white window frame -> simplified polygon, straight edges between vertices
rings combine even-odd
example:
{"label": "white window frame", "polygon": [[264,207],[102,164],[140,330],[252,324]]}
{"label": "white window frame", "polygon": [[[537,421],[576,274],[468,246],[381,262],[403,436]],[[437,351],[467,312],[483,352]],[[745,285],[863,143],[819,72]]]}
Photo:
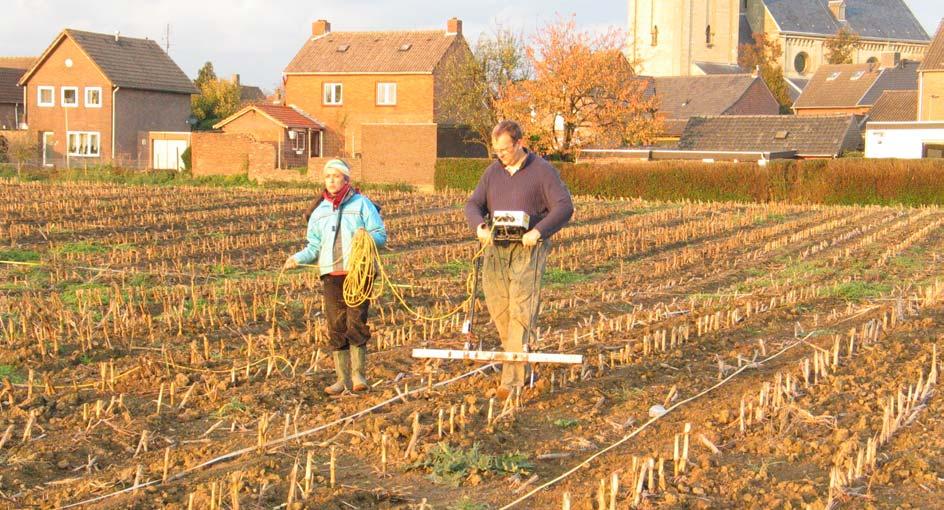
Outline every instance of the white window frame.
{"label": "white window frame", "polygon": [[325,82],[323,86],[323,105],[343,105],[343,84],[339,82]]}
{"label": "white window frame", "polygon": [[[54,107],[56,103],[55,102],[55,86],[37,86],[37,106],[42,107]],[[50,91],[50,102],[43,102],[42,96],[44,91]]]}
{"label": "white window frame", "polygon": [[[79,105],[79,87],[75,86],[62,86],[61,89],[61,105],[65,108],[77,108]],[[73,103],[67,103],[65,99],[66,95],[66,92],[70,90],[74,92],[75,102]]]}
{"label": "white window frame", "polygon": [[295,151],[304,151],[306,148],[306,144],[307,130],[291,130],[295,133],[295,137],[292,141],[292,149]]}
{"label": "white window frame", "polygon": [[396,82],[377,82],[377,90],[376,105],[381,106],[395,106],[397,103],[397,91],[398,87]]}
{"label": "white window frame", "polygon": [[[103,100],[102,87],[84,87],[84,104],[86,108],[101,108]],[[89,96],[90,92],[98,92],[98,103],[91,103],[89,100]]]}
{"label": "white window frame", "polygon": [[[101,157],[101,137],[100,132],[86,131],[68,131],[66,139],[66,148],[67,154],[71,157]],[[78,137],[77,142],[78,150],[73,151],[72,137]],[[82,137],[86,136],[87,145],[81,145]],[[94,146],[90,141],[94,139]]]}

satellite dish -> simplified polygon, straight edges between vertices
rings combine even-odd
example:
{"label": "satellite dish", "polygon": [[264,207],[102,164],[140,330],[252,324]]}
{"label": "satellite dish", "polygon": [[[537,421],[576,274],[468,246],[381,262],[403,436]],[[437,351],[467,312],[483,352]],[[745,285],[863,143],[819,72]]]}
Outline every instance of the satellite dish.
{"label": "satellite dish", "polygon": [[72,68],[73,66],[73,60],[70,58],[66,58],[64,63],[66,68]]}
{"label": "satellite dish", "polygon": [[289,139],[294,140],[295,140],[297,136],[297,132],[293,130],[288,131],[288,135]]}

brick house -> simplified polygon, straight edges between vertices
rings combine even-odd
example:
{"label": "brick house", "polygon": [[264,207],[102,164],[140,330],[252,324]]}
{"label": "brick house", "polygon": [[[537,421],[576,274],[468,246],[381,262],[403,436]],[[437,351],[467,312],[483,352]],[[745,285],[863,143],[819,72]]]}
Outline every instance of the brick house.
{"label": "brick house", "polygon": [[[198,92],[193,83],[156,42],[151,40],[65,29],[59,34],[18,82],[26,89],[26,112],[29,132],[40,145],[42,164],[49,166],[69,166],[109,162],[140,167],[151,167],[155,161],[167,159],[165,152],[181,153],[180,147],[189,142],[190,97]],[[179,160],[171,162],[171,168],[177,167]]]}
{"label": "brick house", "polygon": [[365,180],[431,184],[435,158],[463,145],[449,138],[462,137],[456,126],[461,123],[441,107],[448,66],[457,59],[470,58],[471,52],[462,34],[462,21],[454,18],[447,21],[446,30],[406,31],[332,32],[329,21],[319,20],[313,23],[310,37],[284,70],[284,103],[292,105],[324,124],[324,156],[338,156],[362,160]]}
{"label": "brick house", "polygon": [[906,60],[900,61],[896,54],[887,56],[879,63],[845,64],[823,64],[813,76],[792,107],[797,115],[851,114],[868,115],[884,91],[917,90],[917,70],[920,63]]}
{"label": "brick house", "polygon": [[276,146],[276,168],[307,167],[309,158],[321,157],[323,148],[322,135],[323,125],[292,106],[264,104],[250,104],[212,127],[228,134],[242,134],[251,135],[256,141],[269,143]]}
{"label": "brick house", "polygon": [[19,129],[20,124],[25,122],[24,97],[23,89],[18,83],[22,76],[35,60],[35,57],[0,57],[0,130],[14,130]]}
{"label": "brick house", "polygon": [[655,95],[659,102],[659,114],[663,120],[663,132],[661,136],[663,141],[678,141],[689,119],[696,116],[745,115],[777,115],[779,111],[779,104],[762,78],[749,74],[718,74],[712,75],[647,78],[652,82],[647,91],[647,95]]}

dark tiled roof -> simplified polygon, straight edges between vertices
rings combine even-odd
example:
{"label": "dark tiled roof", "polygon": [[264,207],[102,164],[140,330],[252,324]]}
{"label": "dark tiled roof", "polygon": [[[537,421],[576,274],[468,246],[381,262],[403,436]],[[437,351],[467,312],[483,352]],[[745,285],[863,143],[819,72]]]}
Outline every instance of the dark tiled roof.
{"label": "dark tiled roof", "polygon": [[369,73],[403,72],[432,73],[449,49],[462,36],[455,34],[448,34],[444,31],[379,31],[375,32],[330,32],[322,36],[310,37],[286,68],[285,73],[303,73],[307,72],[340,73],[358,72]]}
{"label": "dark tiled roof", "polygon": [[944,20],[942,20],[939,26],[934,39],[918,71],[944,70]]}
{"label": "dark tiled roof", "polygon": [[696,115],[720,115],[740,99],[757,78],[749,74],[720,75],[671,77],[655,77],[650,90],[660,97],[660,110],[669,118],[686,118]]}
{"label": "dark tiled roof", "polygon": [[664,117],[666,134],[680,135],[688,119],[694,116],[704,116],[723,115],[741,99],[755,81],[761,79],[748,74],[724,74],[718,75],[651,78],[652,84],[647,90],[647,94],[655,94],[659,101],[659,111]]}
{"label": "dark tiled roof", "polygon": [[885,91],[880,97],[871,110],[869,116],[869,121],[884,122],[896,122],[915,121],[917,118],[917,111],[918,103],[916,90],[897,90],[895,91]]}
{"label": "dark tiled roof", "polygon": [[102,70],[114,86],[126,88],[195,94],[199,93],[193,83],[186,75],[154,40],[142,39],[119,36],[117,42],[114,35],[104,34],[67,29],[65,32],[77,43]]}
{"label": "dark tiled roof", "polygon": [[792,102],[795,102],[809,84],[810,80],[806,78],[785,78],[788,85],[787,92]]}
{"label": "dark tiled roof", "polygon": [[[848,27],[862,37],[887,40],[926,41],[930,38],[903,0],[846,0],[846,22]],[[762,0],[783,32],[797,32],[828,36],[834,34],[844,25],[835,19],[828,7],[828,0]]]}
{"label": "dark tiled roof", "polygon": [[317,130],[323,129],[323,125],[300,110],[292,106],[275,105],[267,104],[253,104],[242,109],[236,113],[213,126],[217,130],[250,111],[255,110],[272,119],[284,127],[291,128],[307,128]]}
{"label": "dark tiled roof", "polygon": [[114,86],[125,88],[189,94],[199,93],[193,83],[186,75],[155,41],[130,37],[113,35],[66,29],[56,39],[47,51],[28,72],[23,79],[28,79],[62,37],[69,37],[91,58]]}
{"label": "dark tiled roof", "polygon": [[0,103],[14,103],[21,104],[23,101],[23,89],[17,84],[22,76],[35,60],[35,57],[0,57]]}
{"label": "dark tiled roof", "polygon": [[746,71],[736,64],[727,64],[707,62],[695,62],[694,64],[707,75],[730,74],[744,74]]}
{"label": "dark tiled roof", "polygon": [[795,103],[793,108],[851,108],[872,106],[884,90],[917,90],[917,62],[904,61],[896,67],[882,68],[877,64],[826,64],[819,68]]}
{"label": "dark tiled roof", "polygon": [[0,67],[0,103],[23,103],[23,88],[17,85],[25,70],[21,69],[13,69]]}
{"label": "dark tiled roof", "polygon": [[800,157],[834,157],[845,151],[858,149],[861,142],[861,135],[856,118],[852,115],[830,116],[783,116],[736,116],[694,117],[690,119],[679,142],[679,148],[684,150],[769,152],[796,151]]}
{"label": "dark tiled roof", "polygon": [[918,88],[917,71],[920,62],[907,61],[903,61],[897,66],[883,69],[881,74],[872,87],[859,102],[860,105],[874,105],[882,94],[883,92],[893,90],[915,90]]}
{"label": "dark tiled roof", "polygon": [[263,101],[267,98],[259,86],[250,86],[240,85],[240,102],[254,102]]}

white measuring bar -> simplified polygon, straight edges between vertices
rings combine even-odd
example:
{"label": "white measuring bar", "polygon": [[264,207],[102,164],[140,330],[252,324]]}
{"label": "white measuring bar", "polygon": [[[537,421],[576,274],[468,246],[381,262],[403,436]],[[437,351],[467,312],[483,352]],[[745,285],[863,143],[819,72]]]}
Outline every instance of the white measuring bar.
{"label": "white measuring bar", "polygon": [[574,354],[559,354],[535,352],[515,352],[493,351],[460,350],[446,349],[427,349],[417,348],[412,350],[412,358],[435,359],[451,359],[481,361],[496,361],[538,363],[583,364],[583,356]]}

